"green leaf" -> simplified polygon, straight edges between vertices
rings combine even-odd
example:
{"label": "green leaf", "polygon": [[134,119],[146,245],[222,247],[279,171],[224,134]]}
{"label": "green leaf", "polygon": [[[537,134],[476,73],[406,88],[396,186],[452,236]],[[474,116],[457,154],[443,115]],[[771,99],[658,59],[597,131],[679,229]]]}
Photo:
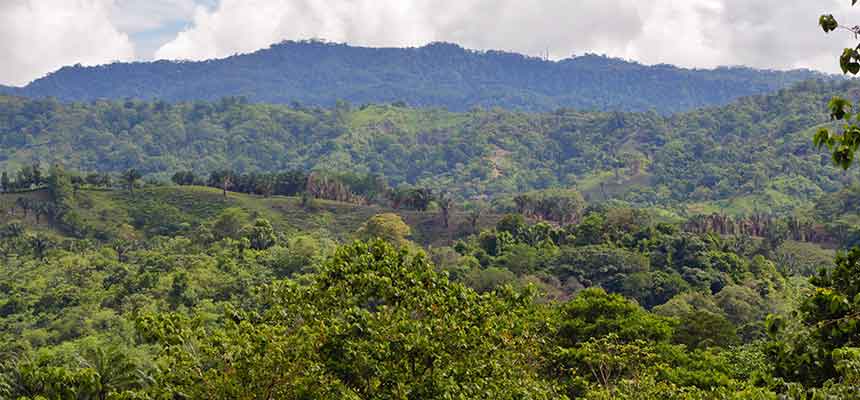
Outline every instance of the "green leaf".
{"label": "green leaf", "polygon": [[813,142],[815,146],[819,149],[826,145],[829,145],[831,137],[830,132],[827,128],[820,128],[813,138]]}
{"label": "green leaf", "polygon": [[839,25],[833,15],[827,14],[829,15],[822,15],[819,20],[819,24],[826,34],[837,29]]}

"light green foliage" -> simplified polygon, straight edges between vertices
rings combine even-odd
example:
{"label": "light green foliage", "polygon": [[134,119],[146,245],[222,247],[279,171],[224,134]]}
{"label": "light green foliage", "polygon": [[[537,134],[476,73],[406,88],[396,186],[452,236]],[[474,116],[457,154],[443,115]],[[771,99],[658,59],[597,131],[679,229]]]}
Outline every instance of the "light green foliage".
{"label": "light green foliage", "polygon": [[[166,375],[162,379],[170,384],[155,390],[165,394],[181,392],[194,397],[205,396],[241,398],[312,396],[318,398],[472,398],[488,396],[496,398],[558,398],[554,387],[536,374],[540,357],[536,339],[541,327],[532,323],[534,307],[529,298],[509,290],[482,296],[435,273],[422,255],[411,255],[379,240],[368,244],[360,242],[340,248],[332,259],[322,265],[306,287],[292,282],[275,283],[266,290],[267,311],[258,317],[234,312],[220,329],[196,330],[195,322],[168,315],[145,316],[138,322],[145,335],[161,343]],[[194,353],[184,343],[194,343]]]}
{"label": "light green foliage", "polygon": [[658,341],[667,341],[671,335],[671,322],[661,317],[650,314],[635,303],[628,300],[617,294],[608,294],[600,289],[588,289],[581,292],[571,301],[564,306],[563,312],[565,317],[560,330],[560,335],[562,342],[571,345],[582,343],[593,337],[603,337],[612,333],[620,342],[629,342],[637,340]]}
{"label": "light green foliage", "polygon": [[775,254],[775,261],[778,267],[787,274],[796,275],[811,276],[815,274],[822,268],[832,268],[835,252],[810,243],[791,241],[786,241],[780,245]]}
{"label": "light green foliage", "polygon": [[411,227],[405,223],[399,215],[392,213],[385,213],[373,216],[361,226],[357,233],[358,237],[367,240],[378,238],[399,245],[405,244],[408,238],[411,234]]}
{"label": "light green foliage", "polygon": [[[185,392],[190,397],[241,398],[436,398],[453,397],[550,398],[627,397],[662,389],[670,396],[741,393],[763,394],[779,385],[767,380],[769,370],[761,365],[760,352],[729,347],[759,339],[768,311],[787,318],[786,293],[791,290],[770,258],[771,247],[761,239],[704,232],[683,232],[684,225],[657,223],[651,214],[615,203],[592,205],[582,210],[581,224],[561,226],[513,215],[483,215],[481,234],[466,228],[455,245],[424,250],[407,240],[407,232],[433,232],[425,226],[439,223],[436,211],[401,210],[385,214],[381,205],[361,206],[320,200],[313,211],[302,207],[298,198],[233,193],[225,199],[218,188],[146,186],[131,193],[86,187],[71,195],[69,213],[79,215],[80,225],[95,233],[82,240],[63,236],[70,231],[45,229],[31,217],[0,226],[0,286],[10,294],[0,296],[0,354],[27,360],[46,354],[34,371],[46,385],[27,393],[9,384],[30,367],[15,364],[0,380],[3,394],[54,396],[51,384],[88,390],[89,377],[124,382],[129,370],[138,378],[104,393],[115,398],[162,398]],[[95,338],[133,356],[113,369],[119,376],[80,363]],[[337,247],[337,240],[357,231],[373,240]],[[47,190],[8,195],[34,202],[47,197]]]}
{"label": "light green foliage", "polygon": [[250,225],[244,227],[241,232],[242,236],[248,239],[252,248],[256,250],[265,250],[275,245],[277,241],[277,237],[271,223],[267,220],[262,218],[258,218]]}
{"label": "light green foliage", "polygon": [[211,231],[216,241],[228,238],[232,239],[236,239],[240,237],[242,232],[242,228],[248,219],[248,214],[243,210],[235,207],[226,209],[219,214],[211,223]]}

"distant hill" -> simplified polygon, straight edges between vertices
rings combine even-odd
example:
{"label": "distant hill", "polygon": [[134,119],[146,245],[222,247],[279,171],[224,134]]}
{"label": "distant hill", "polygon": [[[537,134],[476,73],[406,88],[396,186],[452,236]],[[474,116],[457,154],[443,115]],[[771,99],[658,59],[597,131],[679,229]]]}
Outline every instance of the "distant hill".
{"label": "distant hill", "polygon": [[244,96],[253,102],[331,106],[339,99],[355,104],[403,102],[416,107],[439,107],[455,111],[464,111],[476,106],[528,111],[546,111],[562,108],[587,110],[640,111],[653,110],[664,114],[727,103],[740,97],[771,92],[801,81],[826,75],[806,70],[784,72],[735,67],[710,70],[690,70],[667,65],[650,66],[602,56],[587,55],[555,62],[508,52],[468,50],[453,44],[437,43],[418,48],[370,48],[310,41],[295,42],[289,41],[254,53],[201,62],[177,62],[169,61],[122,63],[93,67],[65,67],[18,90],[5,89],[6,93],[37,97],[52,96],[62,100],[87,101],[95,99],[159,99],[167,101],[213,100],[228,96]]}
{"label": "distant hill", "polygon": [[789,211],[858,180],[858,170],[844,172],[832,166],[828,153],[814,149],[811,140],[815,127],[829,122],[825,104],[836,93],[860,99],[860,83],[809,81],[771,95],[747,97],[730,104],[666,117],[655,113],[586,112],[564,109],[548,113],[525,113],[499,109],[458,112],[387,105],[352,107],[343,104],[333,109],[250,103],[231,97],[216,102],[106,101],[67,104],[53,100],[0,97],[0,169],[12,173],[36,160],[46,165],[55,161],[79,171],[120,172],[133,167],[152,177],[167,179],[176,171],[188,169],[204,174],[229,167],[241,172],[301,170],[347,171],[380,175],[392,185],[411,184],[447,191],[461,198],[502,197],[535,189],[574,186],[592,200],[614,198],[645,206],[683,206],[697,212],[724,210],[746,213]]}

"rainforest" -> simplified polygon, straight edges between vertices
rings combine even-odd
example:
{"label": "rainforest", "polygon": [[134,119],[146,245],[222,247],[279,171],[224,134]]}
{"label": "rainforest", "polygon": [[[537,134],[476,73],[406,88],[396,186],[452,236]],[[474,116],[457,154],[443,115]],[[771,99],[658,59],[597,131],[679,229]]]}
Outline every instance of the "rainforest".
{"label": "rainforest", "polygon": [[[832,58],[849,77],[806,70],[770,70],[739,67],[696,69],[642,63],[592,54],[555,60],[436,42],[420,47],[365,47],[316,40],[283,41],[262,50],[202,61],[119,62],[96,66],[68,65],[19,87],[0,86],[0,398],[22,400],[313,399],[852,399],[860,394],[860,174],[853,157],[860,148],[860,119],[852,103],[860,98],[860,50],[850,48]],[[832,33],[843,28],[832,15],[823,15],[818,28]]]}

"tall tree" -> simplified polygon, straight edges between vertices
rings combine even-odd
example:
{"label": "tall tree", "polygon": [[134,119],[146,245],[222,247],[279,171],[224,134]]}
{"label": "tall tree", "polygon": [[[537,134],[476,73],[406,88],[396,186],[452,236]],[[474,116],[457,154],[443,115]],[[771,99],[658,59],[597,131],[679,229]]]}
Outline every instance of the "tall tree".
{"label": "tall tree", "polygon": [[11,183],[7,172],[3,171],[0,175],[0,186],[4,192],[9,190],[10,186]]}
{"label": "tall tree", "polygon": [[443,225],[446,229],[449,228],[450,216],[450,212],[454,204],[453,200],[447,192],[440,194],[437,201],[439,206],[442,219]]}
{"label": "tall tree", "polygon": [[133,168],[131,168],[124,172],[122,176],[123,180],[126,184],[128,190],[130,194],[133,194],[133,191],[135,184],[142,176],[140,172]]}

